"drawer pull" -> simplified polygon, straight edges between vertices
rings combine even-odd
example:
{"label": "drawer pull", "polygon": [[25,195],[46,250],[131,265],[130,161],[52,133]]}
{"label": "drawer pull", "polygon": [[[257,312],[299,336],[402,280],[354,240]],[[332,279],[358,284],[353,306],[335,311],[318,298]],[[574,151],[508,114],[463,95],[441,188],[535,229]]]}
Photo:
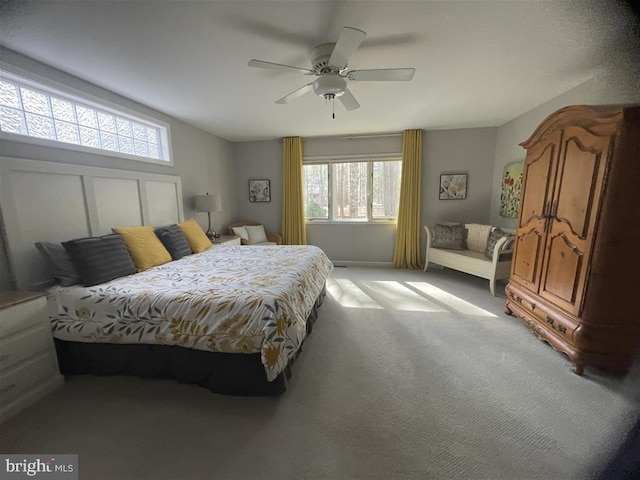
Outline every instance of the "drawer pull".
{"label": "drawer pull", "polygon": [[560,332],[561,333],[566,333],[566,327],[560,323],[558,322],[556,327],[555,320],[548,316],[546,318],[546,322],[555,330]]}
{"label": "drawer pull", "polygon": [[17,387],[17,383],[13,383],[5,387],[0,390],[0,394],[4,394],[9,392],[12,390]]}

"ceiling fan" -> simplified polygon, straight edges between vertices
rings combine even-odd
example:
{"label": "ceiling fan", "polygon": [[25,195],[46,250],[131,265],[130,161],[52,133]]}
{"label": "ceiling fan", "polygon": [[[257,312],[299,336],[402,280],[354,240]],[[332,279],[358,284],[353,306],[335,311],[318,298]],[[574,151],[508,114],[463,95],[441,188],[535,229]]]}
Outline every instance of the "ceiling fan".
{"label": "ceiling fan", "polygon": [[328,101],[338,98],[348,111],[357,109],[360,105],[348,88],[346,80],[355,81],[411,81],[415,73],[415,68],[403,68],[356,70],[347,71],[347,65],[348,59],[358,48],[366,36],[364,31],[345,25],[336,43],[323,44],[314,48],[310,54],[312,69],[291,66],[253,59],[248,62],[248,66],[258,68],[288,71],[318,77],[315,81],[311,82],[277,100],[277,104],[286,104],[311,91]]}

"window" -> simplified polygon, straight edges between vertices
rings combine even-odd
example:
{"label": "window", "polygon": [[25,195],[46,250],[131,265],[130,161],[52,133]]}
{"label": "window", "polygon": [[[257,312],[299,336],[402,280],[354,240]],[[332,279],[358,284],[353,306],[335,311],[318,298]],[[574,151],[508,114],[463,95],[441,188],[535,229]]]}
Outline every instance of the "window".
{"label": "window", "polygon": [[303,165],[304,189],[304,204],[306,221],[357,222],[390,221],[397,218],[400,188],[401,170],[401,160],[394,158],[348,161],[340,159],[328,161],[308,163]]}
{"label": "window", "polygon": [[125,112],[48,87],[14,75],[4,73],[0,81],[0,130],[4,134],[22,136],[14,138],[29,142],[50,144],[61,147],[60,143],[65,143],[64,147],[78,150],[99,149],[100,153],[139,160],[163,163],[171,163],[169,144],[168,126],[159,122],[153,122]]}

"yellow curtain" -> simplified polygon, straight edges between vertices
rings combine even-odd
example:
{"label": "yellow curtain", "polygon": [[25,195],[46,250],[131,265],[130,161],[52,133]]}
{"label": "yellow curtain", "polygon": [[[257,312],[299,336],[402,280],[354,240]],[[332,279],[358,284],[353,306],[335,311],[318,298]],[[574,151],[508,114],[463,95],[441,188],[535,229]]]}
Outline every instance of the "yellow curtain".
{"label": "yellow curtain", "polygon": [[303,154],[302,139],[299,137],[287,137],[283,139],[283,184],[282,207],[282,233],[284,245],[302,245],[306,244],[306,227],[304,213],[302,175],[302,162]]}
{"label": "yellow curtain", "polygon": [[422,130],[406,130],[403,134],[402,169],[401,188],[393,264],[394,268],[405,268],[414,269],[421,268],[420,237],[421,209],[422,155]]}

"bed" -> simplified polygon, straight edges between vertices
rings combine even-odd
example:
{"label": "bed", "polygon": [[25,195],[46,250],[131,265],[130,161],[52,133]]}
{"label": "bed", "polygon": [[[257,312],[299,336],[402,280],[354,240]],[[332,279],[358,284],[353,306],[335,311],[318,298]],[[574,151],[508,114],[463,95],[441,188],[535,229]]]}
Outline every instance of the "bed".
{"label": "bed", "polygon": [[215,392],[242,395],[276,395],[286,390],[293,363],[312,327],[325,294],[325,282],[333,267],[323,251],[313,246],[217,246],[199,253],[95,286],[55,286],[48,290],[48,305],[61,371],[65,375],[85,374],[121,374],[174,379],[182,382],[199,384]]}
{"label": "bed", "polygon": [[[177,176],[20,158],[0,157],[0,201],[11,277],[16,290],[33,291],[47,290],[60,369],[65,375],[88,374],[121,374],[172,379],[201,385],[215,392],[243,395],[269,395],[282,393],[286,389],[293,363],[315,319],[324,295],[324,284],[332,266],[322,251],[312,246],[250,247],[215,246],[207,250],[146,269],[133,266],[125,273],[100,281],[81,283],[94,286],[51,286],[58,279],[34,245],[38,242],[48,242],[63,250],[61,244],[73,239],[111,235],[113,227],[148,225],[163,226],[185,223],[181,179]],[[114,257],[104,256],[115,264]]]}

